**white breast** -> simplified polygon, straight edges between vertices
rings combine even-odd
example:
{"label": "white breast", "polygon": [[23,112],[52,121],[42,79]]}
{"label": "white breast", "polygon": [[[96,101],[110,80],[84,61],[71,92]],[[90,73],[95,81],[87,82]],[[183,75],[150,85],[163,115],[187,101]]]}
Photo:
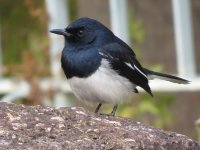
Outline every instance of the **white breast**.
{"label": "white breast", "polygon": [[77,97],[79,100],[102,103],[112,103],[116,104],[122,101],[130,99],[131,94],[134,88],[134,86],[130,81],[125,78],[120,76],[117,72],[112,69],[111,69],[109,64],[106,60],[102,60],[101,65],[97,71],[93,74],[90,76],[86,78],[82,78],[74,77],[68,80],[71,88],[73,92]]}

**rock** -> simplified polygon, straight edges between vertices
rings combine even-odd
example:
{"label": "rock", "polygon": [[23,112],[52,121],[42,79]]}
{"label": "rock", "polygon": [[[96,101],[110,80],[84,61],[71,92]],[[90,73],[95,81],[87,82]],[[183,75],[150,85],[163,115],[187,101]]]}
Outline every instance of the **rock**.
{"label": "rock", "polygon": [[0,149],[53,149],[83,149],[81,150],[95,149],[99,150],[104,149],[145,149],[160,150],[166,149],[171,150],[175,149],[182,150],[180,149],[200,150],[200,143],[197,142],[181,134],[166,131],[145,125],[139,122],[134,121],[130,119],[96,114],[87,111],[82,108],[78,108],[74,107],[70,108],[55,108],[39,106],[28,106],[4,103],[0,102]]}

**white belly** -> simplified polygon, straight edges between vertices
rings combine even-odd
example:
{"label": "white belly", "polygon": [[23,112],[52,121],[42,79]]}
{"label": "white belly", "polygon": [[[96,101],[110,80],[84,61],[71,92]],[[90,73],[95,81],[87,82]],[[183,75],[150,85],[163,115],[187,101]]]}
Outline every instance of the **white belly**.
{"label": "white belly", "polygon": [[103,59],[101,65],[99,68],[95,73],[90,76],[86,78],[82,78],[74,77],[68,80],[71,88],[73,92],[79,100],[87,101],[90,102],[107,103],[111,103],[116,104],[125,100],[126,100],[130,99],[134,86],[130,81],[125,78],[118,75],[115,71],[110,69],[110,66],[108,62],[104,60]]}

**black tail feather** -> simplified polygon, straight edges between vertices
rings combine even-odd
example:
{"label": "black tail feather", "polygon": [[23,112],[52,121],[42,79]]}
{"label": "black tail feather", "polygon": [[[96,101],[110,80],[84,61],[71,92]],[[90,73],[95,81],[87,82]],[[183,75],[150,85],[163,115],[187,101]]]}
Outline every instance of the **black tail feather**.
{"label": "black tail feather", "polygon": [[166,74],[153,71],[149,70],[145,68],[143,68],[145,72],[150,79],[158,78],[160,79],[169,81],[175,83],[184,84],[188,84],[191,82],[187,80],[182,78],[171,75]]}

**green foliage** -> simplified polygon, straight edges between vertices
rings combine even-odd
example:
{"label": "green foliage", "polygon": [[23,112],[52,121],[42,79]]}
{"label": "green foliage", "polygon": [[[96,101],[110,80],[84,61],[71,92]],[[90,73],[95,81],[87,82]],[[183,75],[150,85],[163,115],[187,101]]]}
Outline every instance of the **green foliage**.
{"label": "green foliage", "polygon": [[133,17],[130,21],[130,25],[129,29],[130,27],[130,34],[131,32],[130,37],[132,39],[134,43],[138,44],[142,44],[145,34],[144,28],[143,27],[141,21],[137,20],[137,22]]}
{"label": "green foliage", "polygon": [[196,123],[196,127],[197,137],[200,142],[200,118]]}
{"label": "green foliage", "polygon": [[23,78],[28,81],[31,87],[31,91],[29,95],[26,99],[15,101],[18,103],[22,103],[26,104],[33,105],[41,104],[41,92],[39,88],[39,78],[49,75],[48,47],[47,28],[48,18],[45,7],[44,2],[46,1],[34,0],[35,1],[29,0],[0,0],[0,14],[1,32],[3,52],[4,68],[3,70],[4,76],[13,76]]}
{"label": "green foliage", "polygon": [[[14,2],[11,0],[0,0],[0,11],[2,39],[3,52],[4,64],[6,67],[6,71],[4,74],[8,75],[19,74],[25,76],[31,76],[33,68],[30,67],[34,67],[34,63],[40,66],[38,71],[35,70],[34,74],[32,76],[40,75],[48,72],[48,46],[47,29],[47,25],[48,19],[45,8],[44,1],[40,1],[36,0],[37,1],[27,0],[17,0]],[[46,67],[40,67],[44,65]]]}
{"label": "green foliage", "polygon": [[72,21],[76,19],[77,19],[78,14],[77,13],[77,0],[68,0],[69,10],[69,19]]}
{"label": "green foliage", "polygon": [[2,39],[3,52],[4,58],[4,63],[7,64],[19,63],[22,59],[22,52],[30,49],[29,40],[31,35],[37,35],[37,37],[41,37],[41,33],[44,33],[44,28],[46,31],[46,24],[42,24],[42,23],[39,16],[42,8],[44,7],[43,1],[36,1],[32,2],[29,0],[14,0],[16,1],[8,0],[0,0],[0,11]]}
{"label": "green foliage", "polygon": [[170,110],[171,107],[174,101],[174,97],[170,95],[164,94],[159,94],[161,95],[156,94],[153,98],[148,95],[146,93],[144,94],[140,94],[140,95],[136,100],[135,98],[135,102],[130,103],[122,105],[119,110],[117,115],[130,117],[132,118],[136,118],[136,120],[139,120],[143,122],[144,123],[151,124],[157,127],[162,128],[167,128],[170,126],[172,119],[172,114]]}
{"label": "green foliage", "polygon": [[142,22],[140,20],[136,20],[134,17],[134,15],[132,11],[129,16],[130,16],[129,19],[129,29],[130,37],[133,49],[134,49],[134,53],[135,51],[137,55],[138,56],[140,57],[140,51],[139,53],[142,44],[144,40],[145,35],[145,31],[143,27]]}

